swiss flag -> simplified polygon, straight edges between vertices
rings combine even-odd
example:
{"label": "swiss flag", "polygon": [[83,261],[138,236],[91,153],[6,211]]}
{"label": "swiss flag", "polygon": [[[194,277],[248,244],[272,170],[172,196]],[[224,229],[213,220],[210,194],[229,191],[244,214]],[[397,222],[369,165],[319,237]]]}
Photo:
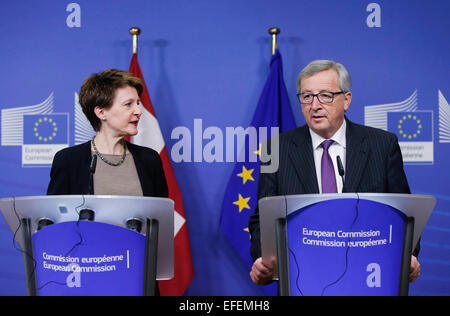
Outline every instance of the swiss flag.
{"label": "swiss flag", "polygon": [[141,102],[144,108],[138,125],[139,133],[131,139],[133,143],[151,148],[159,152],[162,161],[168,187],[169,191],[169,198],[175,202],[174,227],[174,278],[167,281],[158,281],[161,295],[166,296],[180,296],[184,294],[194,275],[190,245],[181,192],[178,185],[168,154],[160,128],[149,95],[142,73],[137,60],[137,54],[133,54],[130,65],[129,72],[141,79],[144,85],[144,90],[141,96]]}

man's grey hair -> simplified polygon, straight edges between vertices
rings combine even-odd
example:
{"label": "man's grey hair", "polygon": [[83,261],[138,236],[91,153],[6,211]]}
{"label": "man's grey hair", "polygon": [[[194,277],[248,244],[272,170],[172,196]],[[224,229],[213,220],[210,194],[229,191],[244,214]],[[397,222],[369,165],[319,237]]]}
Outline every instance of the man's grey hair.
{"label": "man's grey hair", "polygon": [[352,82],[351,78],[346,68],[342,64],[329,60],[314,60],[307,65],[300,73],[298,77],[296,86],[297,88],[297,92],[301,93],[301,83],[302,79],[304,79],[322,71],[333,69],[337,72],[338,76],[339,84],[341,90],[345,92],[349,92],[351,90]]}

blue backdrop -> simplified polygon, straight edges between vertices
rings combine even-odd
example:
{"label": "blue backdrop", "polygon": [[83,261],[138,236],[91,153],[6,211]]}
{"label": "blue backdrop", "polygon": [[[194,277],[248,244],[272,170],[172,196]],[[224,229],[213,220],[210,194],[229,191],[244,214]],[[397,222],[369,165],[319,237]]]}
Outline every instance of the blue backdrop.
{"label": "blue backdrop", "polygon": [[[391,130],[399,135],[405,157],[405,167],[413,194],[434,194],[439,200],[423,235],[421,256],[422,275],[410,288],[411,295],[450,295],[450,190],[448,185],[450,144],[449,72],[450,2],[446,0],[425,1],[379,0],[375,2],[363,0],[292,0],[268,1],[232,0],[150,1],[146,0],[48,1],[19,0],[0,2],[0,68],[1,74],[0,97],[1,123],[0,166],[0,197],[35,195],[44,194],[49,180],[49,164],[21,154],[34,148],[23,140],[25,127],[17,118],[20,114],[59,113],[66,115],[67,145],[75,144],[75,97],[84,79],[92,73],[111,67],[127,70],[131,59],[131,37],[127,31],[133,25],[143,29],[139,39],[139,60],[169,152],[178,139],[171,139],[172,130],[181,125],[194,131],[194,119],[201,119],[203,127],[215,126],[224,131],[226,127],[249,126],[268,73],[271,54],[271,39],[267,32],[268,27],[277,26],[282,30],[278,40],[284,64],[284,76],[297,126],[304,123],[295,92],[295,81],[300,70],[313,59],[331,59],[341,62],[348,68],[353,80],[353,101],[347,116],[354,121]],[[246,265],[241,262],[219,227],[222,198],[234,164],[232,162],[172,162],[183,195],[191,242],[195,276],[186,295],[258,295],[263,291],[251,283]],[[26,295],[22,254],[13,248],[12,235],[4,220],[0,216],[0,295]],[[404,116],[387,114],[400,111]]]}

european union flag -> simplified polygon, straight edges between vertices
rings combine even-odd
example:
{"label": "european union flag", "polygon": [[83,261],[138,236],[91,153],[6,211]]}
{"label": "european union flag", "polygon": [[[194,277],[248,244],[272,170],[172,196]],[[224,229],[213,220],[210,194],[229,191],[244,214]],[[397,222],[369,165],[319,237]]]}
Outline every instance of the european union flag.
{"label": "european union flag", "polygon": [[[253,263],[250,254],[250,237],[248,229],[249,217],[253,214],[257,204],[258,177],[259,175],[259,159],[249,159],[253,157],[249,157],[243,162],[237,162],[234,168],[233,172],[226,189],[222,207],[221,220],[221,227],[224,232],[244,261],[251,267]],[[277,50],[270,63],[270,72],[259,100],[251,125],[259,131],[266,126],[268,132],[273,127],[279,127],[280,133],[296,127],[283,77],[282,61],[280,53]],[[261,146],[259,149],[248,154],[260,158]],[[266,139],[258,139],[258,144],[260,144]]]}
{"label": "european union flag", "polygon": [[433,140],[432,111],[417,111],[415,112],[388,112],[388,130],[396,134],[398,138],[399,142],[430,142]]}
{"label": "european union flag", "polygon": [[68,114],[40,114],[38,115],[24,115],[23,118],[24,133],[23,138],[24,139],[23,144],[68,144]]}

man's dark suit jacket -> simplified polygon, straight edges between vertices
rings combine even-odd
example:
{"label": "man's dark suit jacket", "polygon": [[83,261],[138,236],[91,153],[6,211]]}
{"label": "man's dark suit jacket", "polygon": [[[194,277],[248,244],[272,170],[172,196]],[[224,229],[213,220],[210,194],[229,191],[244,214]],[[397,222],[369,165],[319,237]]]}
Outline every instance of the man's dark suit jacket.
{"label": "man's dark suit jacket", "polygon": [[[399,193],[411,193],[403,167],[403,161],[397,137],[393,134],[385,131],[353,123],[346,119],[347,124],[346,135],[346,163],[344,192]],[[273,173],[263,173],[259,174],[258,200],[264,197],[282,195],[307,194],[318,194],[319,190],[314,161],[312,142],[309,127],[305,125],[279,135],[279,169]],[[249,228],[251,235],[251,254],[254,261],[261,256],[259,217],[258,208],[249,221]],[[418,256],[419,246],[414,250],[414,255]]]}
{"label": "man's dark suit jacket", "polygon": [[[89,141],[85,143],[64,149],[55,154],[50,174],[50,182],[47,191],[47,195],[64,195],[89,194],[90,171],[91,153],[91,145]],[[127,146],[133,157],[144,196],[164,197],[168,198],[168,189],[163,169],[162,162],[158,153],[152,149],[140,146],[127,142]],[[116,180],[121,182],[121,179]]]}

